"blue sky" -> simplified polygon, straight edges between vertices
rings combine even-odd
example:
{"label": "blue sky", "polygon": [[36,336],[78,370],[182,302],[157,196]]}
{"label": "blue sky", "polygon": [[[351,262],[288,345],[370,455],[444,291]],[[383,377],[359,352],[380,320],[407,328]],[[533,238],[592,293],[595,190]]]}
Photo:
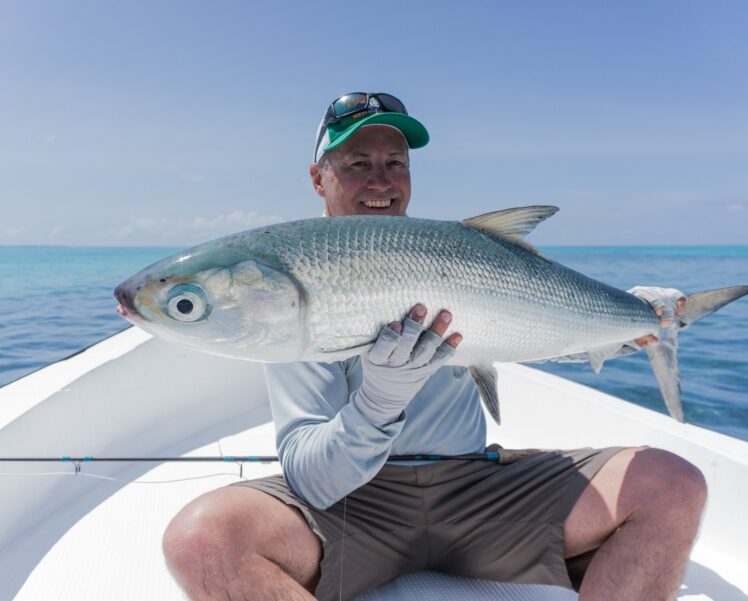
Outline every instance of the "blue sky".
{"label": "blue sky", "polygon": [[431,132],[431,144],[412,153],[413,194],[409,215],[456,220],[493,210],[529,204],[556,204],[562,211],[531,236],[536,244],[748,244],[748,2],[729,2],[458,2],[351,3],[35,1],[6,0],[0,9],[0,244],[141,245],[186,245],[275,221],[318,216],[322,207],[307,176],[316,126],[329,101],[349,91],[387,91],[400,97]]}

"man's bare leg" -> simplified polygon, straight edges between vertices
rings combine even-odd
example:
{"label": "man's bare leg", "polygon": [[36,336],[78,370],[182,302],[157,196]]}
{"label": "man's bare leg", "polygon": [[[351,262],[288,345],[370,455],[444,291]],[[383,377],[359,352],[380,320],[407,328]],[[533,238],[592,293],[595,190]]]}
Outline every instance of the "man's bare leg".
{"label": "man's bare leg", "polygon": [[657,449],[626,449],[616,455],[597,473],[575,505],[565,523],[565,556],[570,558],[598,548],[585,574],[580,591],[580,601],[670,601],[674,599],[681,584],[691,548],[696,537],[707,494],[704,478],[697,468],[676,455]]}
{"label": "man's bare leg", "polygon": [[163,546],[167,563],[178,584],[193,601],[223,600],[314,600],[312,593],[319,577],[319,565],[322,555],[321,543],[297,510],[258,490],[241,486],[221,488],[203,495],[186,506],[170,523],[164,535]]}

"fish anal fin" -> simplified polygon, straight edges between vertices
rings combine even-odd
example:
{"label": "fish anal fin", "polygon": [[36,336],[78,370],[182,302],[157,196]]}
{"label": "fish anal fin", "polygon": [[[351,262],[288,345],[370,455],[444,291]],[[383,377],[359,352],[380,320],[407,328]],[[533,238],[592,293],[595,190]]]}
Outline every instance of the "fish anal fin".
{"label": "fish anal fin", "polygon": [[587,351],[587,356],[591,366],[595,372],[599,374],[605,361],[606,360],[613,357],[622,348],[622,343],[613,343],[591,349]]}
{"label": "fish anal fin", "polygon": [[497,386],[498,375],[494,366],[489,364],[484,365],[470,366],[469,370],[479,392],[482,400],[487,409],[497,424],[501,423]]}

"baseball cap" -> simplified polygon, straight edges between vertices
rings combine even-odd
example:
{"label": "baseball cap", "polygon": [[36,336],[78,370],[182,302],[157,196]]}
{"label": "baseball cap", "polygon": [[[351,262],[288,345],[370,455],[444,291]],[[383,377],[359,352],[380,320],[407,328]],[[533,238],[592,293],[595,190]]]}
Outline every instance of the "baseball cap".
{"label": "baseball cap", "polygon": [[429,142],[429,135],[425,127],[417,120],[409,115],[403,103],[391,94],[357,92],[344,95],[331,103],[328,107],[318,128],[314,156],[314,161],[318,162],[322,155],[347,141],[360,127],[376,124],[388,125],[397,129],[403,134],[410,148],[421,148]]}

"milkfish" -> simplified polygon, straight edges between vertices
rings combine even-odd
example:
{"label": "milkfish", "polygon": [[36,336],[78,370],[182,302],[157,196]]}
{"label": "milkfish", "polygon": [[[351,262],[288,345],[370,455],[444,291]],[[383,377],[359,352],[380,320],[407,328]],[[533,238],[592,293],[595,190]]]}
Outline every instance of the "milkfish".
{"label": "milkfish", "polygon": [[584,353],[597,372],[611,352],[627,341],[654,334],[660,340],[646,347],[669,413],[684,422],[677,362],[677,331],[748,293],[748,285],[697,293],[687,297],[685,311],[665,329],[649,304],[631,294],[588,277],[543,256],[523,238],[558,209],[551,206],[530,206],[489,213],[459,222],[388,216],[348,216],[307,219],[261,227],[208,242],[158,261],[123,282],[115,290],[120,315],[154,335],[212,354],[264,362],[337,361],[367,352],[386,323],[402,320],[414,303],[422,303],[432,315],[444,307],[453,312],[452,328],[464,337],[450,363],[469,367],[488,412],[499,422],[495,362],[535,362]]}

